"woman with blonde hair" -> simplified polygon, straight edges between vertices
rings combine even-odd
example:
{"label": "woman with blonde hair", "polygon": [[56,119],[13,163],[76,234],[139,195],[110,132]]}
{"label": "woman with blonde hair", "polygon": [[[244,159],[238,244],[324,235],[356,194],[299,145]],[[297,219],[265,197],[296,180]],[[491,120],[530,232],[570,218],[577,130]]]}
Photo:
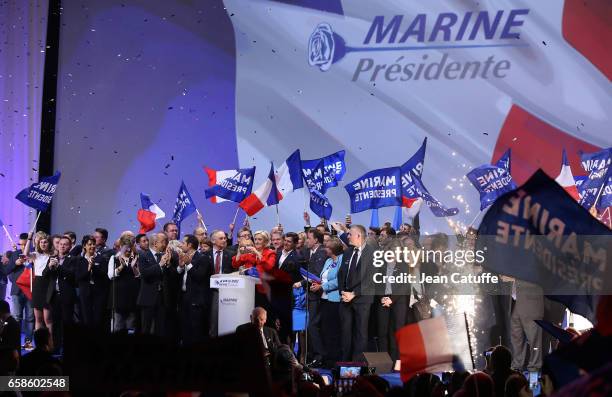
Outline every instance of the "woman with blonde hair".
{"label": "woman with blonde hair", "polygon": [[254,233],[254,245],[241,245],[237,253],[232,259],[232,265],[235,270],[241,268],[246,269],[254,267],[256,268],[260,276],[265,272],[269,271],[274,267],[276,260],[276,255],[275,251],[269,248],[270,238],[270,234],[266,231],[261,230]]}
{"label": "woman with blonde hair", "polygon": [[52,335],[53,323],[50,302],[52,295],[54,288],[50,288],[50,284],[51,278],[43,275],[43,273],[48,266],[51,270],[57,267],[59,262],[56,255],[54,254],[52,242],[49,236],[43,232],[37,232],[34,239],[34,252],[30,252],[30,244],[32,240],[32,233],[28,237],[28,241],[24,249],[23,255],[29,258],[33,263],[32,302],[35,318],[35,331],[45,326]]}

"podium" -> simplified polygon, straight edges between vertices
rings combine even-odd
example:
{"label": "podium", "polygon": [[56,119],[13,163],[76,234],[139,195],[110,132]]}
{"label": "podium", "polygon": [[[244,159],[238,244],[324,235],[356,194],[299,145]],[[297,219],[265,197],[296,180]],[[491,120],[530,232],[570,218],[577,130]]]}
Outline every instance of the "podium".
{"label": "podium", "polygon": [[255,285],[262,282],[257,278],[232,273],[230,274],[219,274],[211,276],[210,283],[210,287],[218,290],[218,336],[234,333],[237,326],[245,323],[250,322],[250,316],[255,304]]}

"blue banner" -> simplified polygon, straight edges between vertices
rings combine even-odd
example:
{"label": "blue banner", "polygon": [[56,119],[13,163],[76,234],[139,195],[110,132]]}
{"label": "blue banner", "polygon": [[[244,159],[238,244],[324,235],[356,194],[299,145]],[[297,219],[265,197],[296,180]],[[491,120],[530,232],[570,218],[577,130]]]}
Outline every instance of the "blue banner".
{"label": "blue banner", "polygon": [[302,173],[309,190],[316,190],[324,194],[331,187],[337,186],[338,182],[341,181],[346,171],[346,167],[344,159],[346,151],[342,150],[322,158],[310,160],[301,160]]}
{"label": "blue banner", "polygon": [[394,216],[392,224],[392,226],[398,233],[402,224],[402,207],[396,207],[395,209]]}
{"label": "blue banner", "polygon": [[401,166],[401,172],[402,194],[405,199],[413,199],[419,197],[416,192],[412,178],[412,173],[420,177],[422,176],[427,140],[427,138],[425,138],[420,148],[414,153],[412,157]]}
{"label": "blue banner", "polygon": [[471,171],[466,175],[472,184],[478,191],[480,195],[480,211],[491,205],[496,199],[505,193],[515,189],[516,185],[511,176],[510,153],[511,153],[509,148],[495,165],[483,165],[476,168]]}
{"label": "blue banner", "polygon": [[185,185],[184,181],[182,181],[174,207],[173,220],[180,228],[180,225],[183,220],[196,211],[196,207],[194,202],[191,197]]}
{"label": "blue banner", "polygon": [[57,187],[61,174],[59,171],[55,175],[48,177],[41,178],[39,182],[35,183],[19,192],[16,196],[17,199],[30,207],[40,211],[46,211],[51,203],[52,199]]}
{"label": "blue banner", "polygon": [[580,204],[585,208],[589,209],[595,205],[597,210],[602,210],[612,205],[612,176],[610,172],[612,159],[612,148],[608,148],[595,153],[582,154],[581,161],[582,166],[589,174],[585,181],[581,185],[582,194]]}
{"label": "blue banner", "polygon": [[310,209],[317,215],[321,218],[329,220],[331,218],[332,210],[333,209],[329,201],[329,199],[319,192],[313,189],[310,193]]}
{"label": "blue banner", "polygon": [[351,200],[351,213],[356,213],[375,208],[379,208],[389,206],[401,206],[401,174],[399,166],[370,171],[344,186]]}
{"label": "blue banner", "polygon": [[485,253],[483,266],[497,273],[512,276],[518,279],[537,284],[552,299],[562,301],[573,311],[592,319],[589,307],[594,310],[597,296],[610,293],[612,273],[608,261],[612,254],[611,231],[592,216],[566,193],[564,189],[539,169],[523,186],[499,198],[491,207],[482,221],[478,232],[477,249]]}
{"label": "blue banner", "polygon": [[378,209],[373,209],[372,208],[371,213],[370,227],[379,228],[380,226],[379,216]]}
{"label": "blue banner", "polygon": [[433,197],[425,187],[422,182],[420,178],[416,175],[412,173],[412,179],[414,186],[415,191],[418,197],[422,198],[433,214],[437,217],[443,217],[454,216],[459,212],[458,208],[449,208],[443,205],[440,201]]}
{"label": "blue banner", "polygon": [[236,174],[231,177],[225,179],[217,182],[215,185],[205,190],[205,196],[207,199],[214,196],[217,196],[227,200],[239,203],[241,202],[251,193],[256,166],[251,168],[238,169]]}

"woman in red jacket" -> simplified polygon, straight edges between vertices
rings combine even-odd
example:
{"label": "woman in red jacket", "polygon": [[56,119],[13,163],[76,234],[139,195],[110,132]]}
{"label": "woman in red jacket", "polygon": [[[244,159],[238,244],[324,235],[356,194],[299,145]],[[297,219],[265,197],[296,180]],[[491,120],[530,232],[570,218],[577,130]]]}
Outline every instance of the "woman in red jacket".
{"label": "woman in red jacket", "polygon": [[260,276],[265,272],[270,271],[274,267],[276,260],[276,255],[275,251],[269,248],[270,236],[268,232],[264,231],[258,231],[254,233],[254,245],[251,244],[250,240],[245,240],[241,241],[239,249],[237,253],[232,259],[232,266],[236,269],[247,269],[255,266]]}

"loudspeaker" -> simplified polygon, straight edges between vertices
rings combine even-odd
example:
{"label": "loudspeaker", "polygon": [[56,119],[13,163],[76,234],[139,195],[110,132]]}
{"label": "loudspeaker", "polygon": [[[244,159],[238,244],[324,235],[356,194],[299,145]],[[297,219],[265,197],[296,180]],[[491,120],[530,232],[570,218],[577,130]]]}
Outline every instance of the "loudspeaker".
{"label": "loudspeaker", "polygon": [[393,368],[393,362],[391,358],[387,352],[364,352],[360,360],[367,363],[369,367],[375,367],[374,373],[381,374],[390,373]]}

